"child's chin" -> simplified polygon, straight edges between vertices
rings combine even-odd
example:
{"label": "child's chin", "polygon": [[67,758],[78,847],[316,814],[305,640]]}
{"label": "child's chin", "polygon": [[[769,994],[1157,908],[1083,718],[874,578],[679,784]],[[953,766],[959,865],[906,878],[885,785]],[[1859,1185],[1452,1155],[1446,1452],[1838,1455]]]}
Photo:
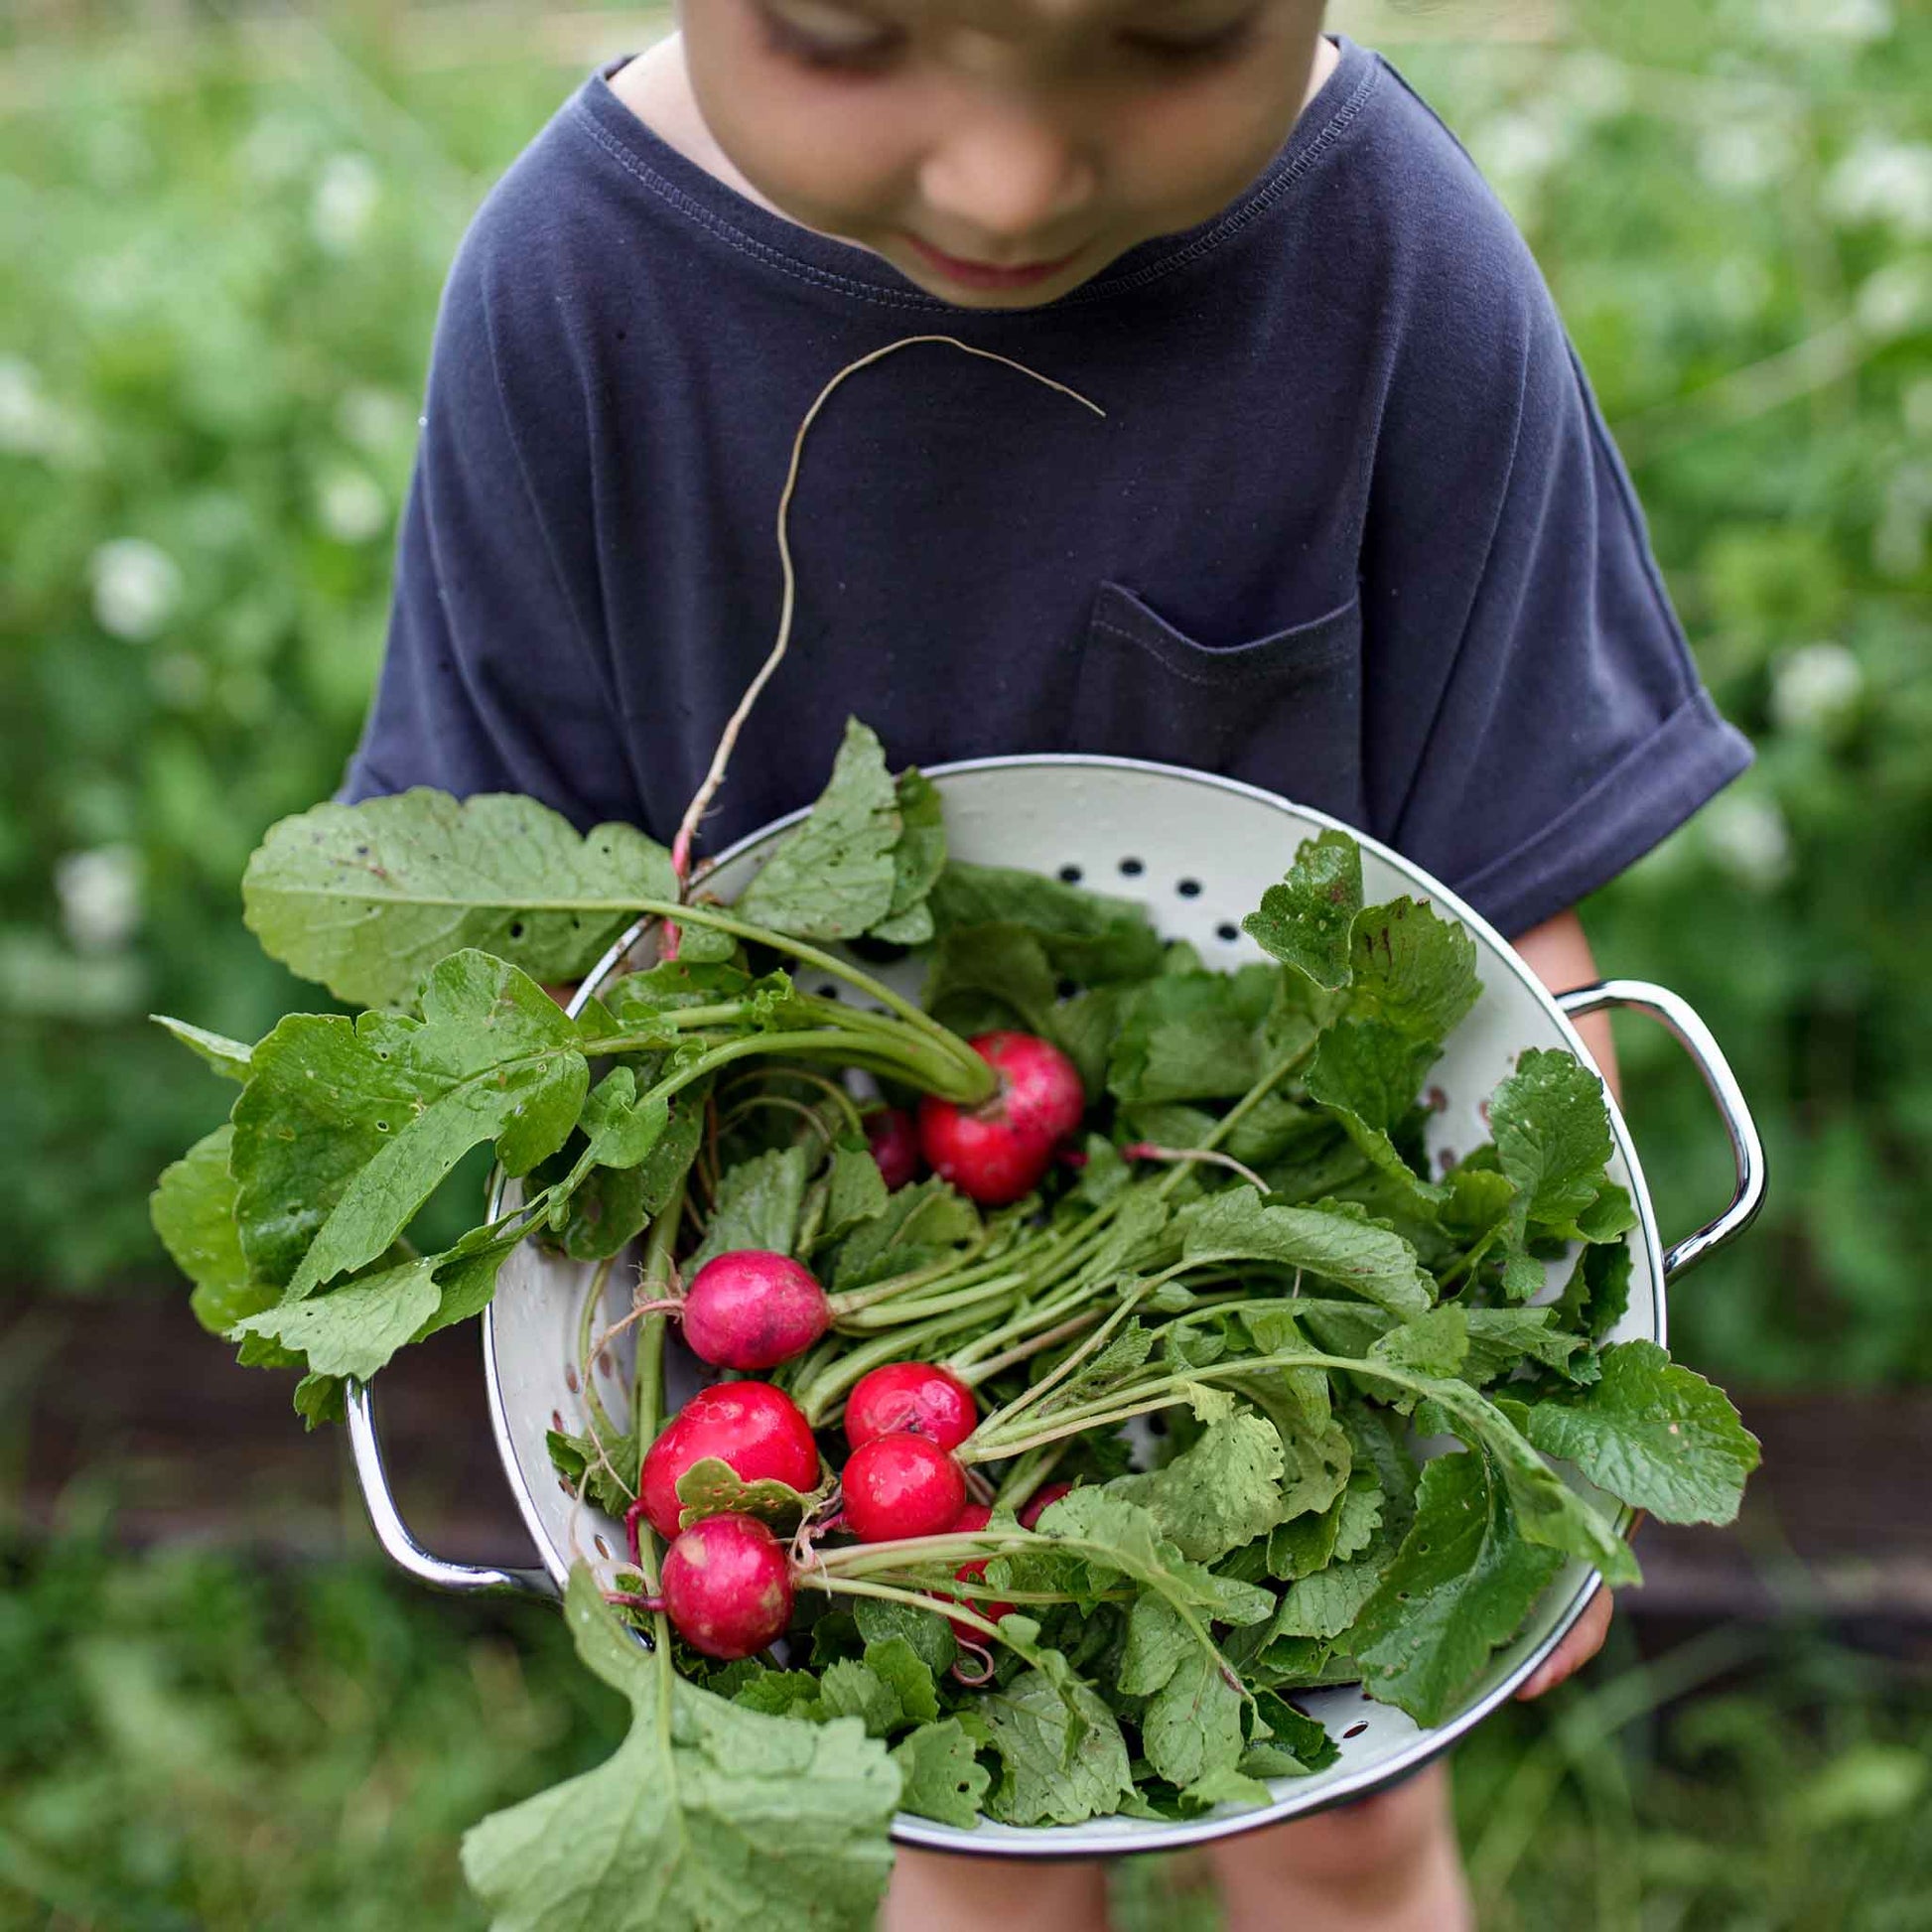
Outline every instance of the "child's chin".
{"label": "child's chin", "polygon": [[1099,269],[1083,262],[1038,282],[1015,287],[981,287],[959,282],[919,261],[895,256],[892,264],[920,290],[958,309],[977,311],[1014,311],[1035,308],[1056,300],[1092,279]]}

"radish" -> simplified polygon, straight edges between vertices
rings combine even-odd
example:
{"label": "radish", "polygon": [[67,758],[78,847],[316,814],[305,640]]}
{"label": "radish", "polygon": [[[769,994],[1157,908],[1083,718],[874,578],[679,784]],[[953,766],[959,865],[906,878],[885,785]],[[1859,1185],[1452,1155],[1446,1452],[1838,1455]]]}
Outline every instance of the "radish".
{"label": "radish", "polygon": [[853,1451],[842,1472],[844,1524],[864,1543],[939,1534],[952,1526],[967,1503],[964,1469],[949,1452],[922,1436],[901,1432],[879,1437]]}
{"label": "radish", "polygon": [[667,1539],[677,1537],[682,1506],[676,1494],[676,1482],[697,1462],[712,1457],[726,1462],[746,1482],[772,1477],[803,1493],[817,1487],[820,1457],[809,1426],[802,1412],[780,1391],[760,1381],[723,1383],[696,1394],[655,1439],[643,1460],[638,1504],[656,1532]]}
{"label": "radish", "polygon": [[[950,1527],[956,1532],[970,1532],[985,1529],[990,1522],[993,1510],[986,1504],[969,1503]],[[1015,1610],[1015,1604],[1002,1601],[987,1602],[966,1598],[967,1605],[983,1617],[995,1623]],[[969,1560],[955,1569],[954,1577],[962,1581],[983,1582],[988,1558]],[[982,1634],[955,1620],[950,1620],[958,1638],[977,1644],[984,1641]]]}
{"label": "radish", "polygon": [[1015,1032],[995,1032],[975,1036],[969,1043],[998,1073],[1000,1084],[992,1100],[972,1109],[928,1095],[921,1099],[918,1124],[921,1151],[935,1173],[978,1203],[1002,1205],[1021,1198],[1035,1185],[1050,1164],[1055,1144],[1078,1128],[1084,1112],[1084,1092],[1079,1074],[1065,1054],[1044,1039]]}
{"label": "radish", "polygon": [[700,1269],[685,1292],[678,1309],[686,1341],[703,1360],[722,1367],[755,1371],[774,1367],[809,1349],[831,1326],[832,1309],[820,1285],[807,1269],[786,1255],[749,1248],[718,1255]]}
{"label": "radish", "polygon": [[1027,1529],[1034,1529],[1044,1511],[1070,1492],[1075,1485],[1062,1481],[1044,1485],[1019,1512],[1019,1522]]}
{"label": "radish", "polygon": [[926,1363],[892,1363],[870,1371],[856,1384],[847,1400],[844,1425],[848,1442],[855,1449],[887,1434],[907,1431],[925,1437],[949,1451],[965,1441],[976,1425],[979,1417],[971,1391],[949,1372]]}
{"label": "radish", "polygon": [[675,1538],[662,1568],[662,1605],[678,1632],[694,1649],[721,1661],[736,1661],[763,1649],[782,1633],[790,1619],[794,1593],[785,1554],[768,1527],[755,1518],[723,1513],[702,1519]]}
{"label": "radish", "polygon": [[900,1108],[884,1108],[866,1115],[866,1132],[872,1154],[888,1189],[895,1191],[912,1181],[918,1173],[920,1159],[916,1126],[910,1114]]}

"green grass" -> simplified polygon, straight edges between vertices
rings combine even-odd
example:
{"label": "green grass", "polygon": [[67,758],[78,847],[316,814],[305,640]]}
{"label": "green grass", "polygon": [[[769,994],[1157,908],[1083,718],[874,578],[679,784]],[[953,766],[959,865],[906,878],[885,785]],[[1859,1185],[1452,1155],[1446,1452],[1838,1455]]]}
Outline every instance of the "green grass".
{"label": "green grass", "polygon": [[[178,1551],[136,1557],[72,1531],[40,1549],[15,1548],[0,1568],[0,1927],[6,1932],[391,1932],[482,1926],[456,1869],[459,1834],[483,1813],[600,1760],[619,1737],[610,1698],[573,1664],[558,1619],[540,1607],[464,1606],[433,1598],[367,1565],[265,1574],[232,1557]],[[1626,1628],[1585,1684],[1494,1720],[1458,1750],[1455,1774],[1466,1850],[1488,1932],[1917,1932],[1932,1925],[1932,1680],[1925,1671],[1846,1651],[1821,1637],[1709,1635],[1640,1663]],[[1189,1887],[1186,1864],[1150,1859],[1123,1866],[1118,1881],[1121,1932],[1211,1932],[1213,1900]]]}

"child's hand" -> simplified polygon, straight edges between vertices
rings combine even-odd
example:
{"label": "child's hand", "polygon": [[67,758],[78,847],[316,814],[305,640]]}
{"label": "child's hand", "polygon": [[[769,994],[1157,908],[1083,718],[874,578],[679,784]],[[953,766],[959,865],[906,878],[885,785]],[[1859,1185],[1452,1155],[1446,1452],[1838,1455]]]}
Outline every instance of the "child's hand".
{"label": "child's hand", "polygon": [[1598,1591],[1577,1623],[1558,1647],[1517,1694],[1518,1701],[1529,1701],[1540,1697],[1564,1682],[1594,1657],[1604,1643],[1612,1614],[1612,1593],[1606,1588]]}

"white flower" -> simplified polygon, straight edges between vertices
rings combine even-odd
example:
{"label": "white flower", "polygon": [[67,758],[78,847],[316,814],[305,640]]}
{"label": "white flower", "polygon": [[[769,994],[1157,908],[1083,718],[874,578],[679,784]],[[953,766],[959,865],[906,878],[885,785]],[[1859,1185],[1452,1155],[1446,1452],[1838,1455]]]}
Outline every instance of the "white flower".
{"label": "white flower", "polygon": [[172,558],[158,546],[140,538],[113,539],[96,549],[90,560],[93,607],[97,621],[108,633],[132,641],[146,641],[161,632],[180,603],[184,588],[182,573]]}
{"label": "white flower", "polygon": [[1932,465],[1910,463],[1899,466],[1888,483],[1880,515],[1872,536],[1873,565],[1881,574],[1898,580],[1916,576],[1926,563],[1928,552],[1928,521],[1932,521]]}
{"label": "white flower", "polygon": [[1828,210],[1848,223],[1888,223],[1910,239],[1932,238],[1932,143],[1894,143],[1870,139],[1861,142],[1833,168],[1824,185],[1823,202]]}
{"label": "white flower", "polygon": [[1720,868],[1741,883],[1759,891],[1772,890],[1789,876],[1793,865],[1789,833],[1785,818],[1774,800],[1732,793],[1719,797],[1706,811],[1703,829],[1707,848]]}
{"label": "white flower", "polygon": [[1767,119],[1737,119],[1717,122],[1704,129],[1697,144],[1697,165],[1700,176],[1713,187],[1748,195],[1780,179],[1790,164],[1794,150],[1787,132],[1775,122]]}
{"label": "white flower", "polygon": [[372,162],[363,154],[346,151],[330,157],[323,166],[317,181],[311,211],[311,229],[320,245],[331,254],[345,255],[354,252],[366,235],[382,193],[380,178]]}
{"label": "white flower", "polygon": [[345,467],[330,472],[319,484],[317,495],[318,513],[325,530],[339,542],[351,545],[363,543],[381,534],[389,524],[389,504],[380,486],[362,471]]}
{"label": "white flower", "polygon": [[1886,340],[1907,334],[1920,326],[1922,319],[1932,315],[1932,257],[1901,256],[1876,269],[1858,289],[1854,303],[1859,324],[1871,335]]}
{"label": "white flower", "polygon": [[81,954],[120,951],[138,928],[142,917],[142,881],[139,855],[132,848],[118,845],[68,855],[56,862],[55,879],[63,925],[69,942]]}
{"label": "white flower", "polygon": [[345,441],[370,454],[379,455],[408,443],[415,416],[414,406],[399,393],[359,384],[344,392],[336,411],[336,427]]}
{"label": "white flower", "polygon": [[1848,722],[1857,711],[1863,692],[1864,678],[1860,660],[1842,643],[1827,640],[1807,644],[1784,655],[1775,666],[1770,701],[1771,714],[1779,728],[1794,733],[1828,736]]}

